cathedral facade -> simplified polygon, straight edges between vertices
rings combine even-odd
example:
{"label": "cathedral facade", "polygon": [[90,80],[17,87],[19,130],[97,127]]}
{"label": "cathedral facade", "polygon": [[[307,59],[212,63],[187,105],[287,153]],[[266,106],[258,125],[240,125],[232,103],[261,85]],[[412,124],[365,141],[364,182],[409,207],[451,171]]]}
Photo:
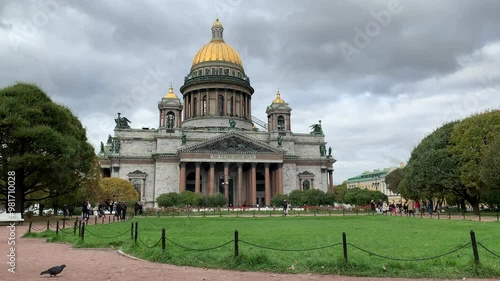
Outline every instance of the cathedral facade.
{"label": "cathedral facade", "polygon": [[194,57],[190,71],[180,89],[180,95],[175,94],[173,88],[158,102],[159,116],[158,129],[130,128],[128,119],[118,114],[114,135],[109,137],[106,144],[101,143],[100,160],[102,177],[119,177],[130,181],[140,195],[140,200],[147,207],[156,206],[156,198],[163,193],[190,191],[203,194],[212,195],[218,192],[225,195],[229,206],[269,206],[273,196],[277,194],[287,194],[294,190],[316,189],[333,191],[333,164],[336,160],[331,156],[331,148],[327,149],[321,123],[311,125],[312,131],[305,133],[292,133],[292,109],[282,98],[279,91],[266,109],[267,123],[252,116],[252,98],[254,91],[250,84],[250,78],[246,76],[240,56],[223,38],[223,26],[217,18],[211,29],[213,39],[200,49]]}

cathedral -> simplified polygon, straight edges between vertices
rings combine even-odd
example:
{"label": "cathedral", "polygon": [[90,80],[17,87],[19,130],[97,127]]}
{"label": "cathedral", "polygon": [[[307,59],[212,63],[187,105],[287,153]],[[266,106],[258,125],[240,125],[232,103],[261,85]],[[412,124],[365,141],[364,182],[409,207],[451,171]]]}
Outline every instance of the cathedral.
{"label": "cathedral", "polygon": [[171,87],[158,103],[159,117],[157,129],[141,128],[130,128],[129,120],[118,113],[113,136],[109,136],[106,143],[102,143],[99,155],[102,176],[123,178],[131,182],[140,195],[140,201],[147,207],[156,207],[156,198],[163,193],[189,191],[209,195],[219,192],[225,196],[229,206],[269,206],[274,195],[287,194],[294,190],[318,189],[324,191],[333,191],[333,165],[336,161],[331,154],[331,147],[327,149],[321,121],[311,126],[311,132],[301,133],[292,133],[292,109],[277,91],[266,110],[267,123],[252,116],[252,99],[254,92],[239,55],[223,38],[224,28],[217,18],[211,29],[211,41],[200,49],[194,56],[191,68],[178,95]]}

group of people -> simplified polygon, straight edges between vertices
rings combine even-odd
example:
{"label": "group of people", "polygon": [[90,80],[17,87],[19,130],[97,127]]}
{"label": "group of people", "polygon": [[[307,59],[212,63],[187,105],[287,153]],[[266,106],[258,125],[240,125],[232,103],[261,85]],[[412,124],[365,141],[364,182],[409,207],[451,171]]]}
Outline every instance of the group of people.
{"label": "group of people", "polygon": [[[400,213],[410,216],[415,216],[415,214],[419,214],[421,210],[421,204],[419,200],[409,199],[402,204],[400,200],[397,204],[393,200],[390,204],[389,202],[380,200],[377,204],[373,199],[370,201],[370,205],[372,213],[379,212],[385,214],[389,213],[392,214]],[[433,208],[433,200],[427,200],[427,211],[429,216],[432,216]]]}
{"label": "group of people", "polygon": [[143,214],[143,207],[141,203],[137,201],[134,205],[134,216],[142,216]]}
{"label": "group of people", "polygon": [[124,221],[126,218],[127,206],[127,202],[115,202],[115,208],[114,206],[115,212],[115,216],[116,216],[118,220],[120,220]]}

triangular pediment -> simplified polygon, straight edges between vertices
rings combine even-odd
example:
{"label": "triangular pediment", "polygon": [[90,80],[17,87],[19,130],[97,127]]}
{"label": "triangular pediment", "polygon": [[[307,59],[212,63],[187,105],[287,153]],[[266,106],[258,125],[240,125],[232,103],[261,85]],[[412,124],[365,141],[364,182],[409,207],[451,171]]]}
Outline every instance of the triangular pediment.
{"label": "triangular pediment", "polygon": [[234,154],[285,154],[285,150],[277,148],[253,138],[246,136],[239,132],[234,131],[229,133],[212,138],[200,143],[180,149],[178,153],[196,153],[225,154],[229,153]]}

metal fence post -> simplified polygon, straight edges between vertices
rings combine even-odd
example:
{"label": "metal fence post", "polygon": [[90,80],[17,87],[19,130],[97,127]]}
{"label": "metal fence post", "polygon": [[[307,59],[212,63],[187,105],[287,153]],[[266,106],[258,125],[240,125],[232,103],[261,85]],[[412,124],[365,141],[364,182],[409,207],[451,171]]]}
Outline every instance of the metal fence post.
{"label": "metal fence post", "polygon": [[475,235],[474,231],[472,230],[471,229],[470,233],[472,248],[474,256],[474,260],[475,264],[479,264],[479,258],[477,246]]}
{"label": "metal fence post", "polygon": [[74,225],[74,235],[76,235],[77,222],[75,220]]}
{"label": "metal fence post", "polygon": [[235,229],[234,236],[234,240],[235,244],[234,249],[236,258],[239,254],[239,250],[238,239],[239,239],[238,235],[238,231],[236,230]]}
{"label": "metal fence post", "polygon": [[133,239],[134,225],[132,221],[131,226],[131,239]]}
{"label": "metal fence post", "polygon": [[28,233],[31,233],[32,224],[32,220],[31,222],[30,220]]}
{"label": "metal fence post", "polygon": [[138,222],[135,222],[135,235],[134,239],[135,243],[137,243],[138,229]]}
{"label": "metal fence post", "polygon": [[79,220],[78,233],[79,231],[79,237],[81,237],[82,222],[83,221]]}
{"label": "metal fence post", "polygon": [[58,235],[59,231],[59,221],[56,221],[56,235]]}
{"label": "metal fence post", "polygon": [[51,221],[47,220],[47,227],[46,225],[48,231],[49,229],[50,231],[50,222]]}
{"label": "metal fence post", "polygon": [[347,263],[348,261],[347,249],[346,236],[345,232],[342,233],[343,249],[343,253],[345,262]]}
{"label": "metal fence post", "polygon": [[84,240],[85,230],[85,223],[82,223],[81,238],[83,243]]}
{"label": "metal fence post", "polygon": [[165,228],[162,228],[162,234],[161,238],[162,242],[162,251],[164,254],[166,246],[165,243]]}

